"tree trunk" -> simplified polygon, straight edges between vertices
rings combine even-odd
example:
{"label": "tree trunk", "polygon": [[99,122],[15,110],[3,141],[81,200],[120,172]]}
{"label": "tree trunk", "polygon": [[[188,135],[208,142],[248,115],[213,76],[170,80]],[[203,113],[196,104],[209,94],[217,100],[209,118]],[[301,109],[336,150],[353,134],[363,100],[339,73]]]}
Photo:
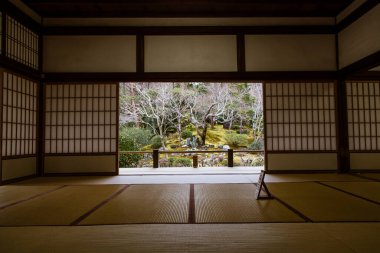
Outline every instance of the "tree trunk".
{"label": "tree trunk", "polygon": [[244,133],[243,132],[243,119],[241,116],[240,121],[240,134]]}
{"label": "tree trunk", "polygon": [[177,128],[179,135],[179,139],[180,145],[182,141],[181,132],[182,134],[181,122],[181,118],[178,119],[178,124]]}
{"label": "tree trunk", "polygon": [[162,127],[159,126],[159,135],[161,139],[161,143],[164,150],[166,149],[164,135]]}
{"label": "tree trunk", "polygon": [[[139,115],[138,115],[136,106],[135,101],[133,98],[131,102],[132,103],[132,107],[133,115],[135,122],[134,122],[136,127],[139,128],[140,126],[140,122]],[[131,96],[134,97],[135,97],[135,91],[136,87],[134,83],[132,83],[131,88]]]}
{"label": "tree trunk", "polygon": [[214,116],[212,116],[210,117],[211,121],[210,119],[211,123],[211,129],[214,129],[215,127]]}
{"label": "tree trunk", "polygon": [[205,145],[207,133],[207,124],[206,122],[203,128],[203,130],[201,136],[201,143],[202,141],[201,145]]}

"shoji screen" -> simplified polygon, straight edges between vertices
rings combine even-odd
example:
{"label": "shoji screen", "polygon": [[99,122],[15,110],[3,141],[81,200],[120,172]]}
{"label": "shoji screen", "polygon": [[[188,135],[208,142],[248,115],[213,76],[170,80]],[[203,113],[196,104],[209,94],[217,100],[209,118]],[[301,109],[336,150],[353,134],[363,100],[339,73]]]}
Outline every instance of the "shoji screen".
{"label": "shoji screen", "polygon": [[10,72],[4,71],[2,74],[2,144],[1,142],[2,149],[1,153],[2,157],[2,179],[7,180],[23,176],[32,175],[36,173],[36,154],[37,118],[38,84],[36,81],[25,78],[24,77]]}
{"label": "shoji screen", "polygon": [[68,172],[78,173],[81,172],[115,172],[117,155],[118,123],[118,88],[117,84],[46,84],[45,91],[45,154],[46,158],[45,171],[49,173]]}
{"label": "shoji screen", "polygon": [[331,82],[275,82],[271,83],[265,83],[265,123],[266,139],[267,161],[268,170],[317,170],[336,169],[336,163],[335,96],[335,83]]}
{"label": "shoji screen", "polygon": [[39,64],[38,59],[39,50],[38,41],[39,39],[37,34],[11,17],[6,15],[6,56],[10,58],[34,69],[38,69]]}
{"label": "shoji screen", "polygon": [[380,169],[380,160],[379,156],[380,150],[380,81],[358,81],[356,82],[347,82],[346,84],[348,123],[349,147],[350,152],[351,168],[354,169]]}

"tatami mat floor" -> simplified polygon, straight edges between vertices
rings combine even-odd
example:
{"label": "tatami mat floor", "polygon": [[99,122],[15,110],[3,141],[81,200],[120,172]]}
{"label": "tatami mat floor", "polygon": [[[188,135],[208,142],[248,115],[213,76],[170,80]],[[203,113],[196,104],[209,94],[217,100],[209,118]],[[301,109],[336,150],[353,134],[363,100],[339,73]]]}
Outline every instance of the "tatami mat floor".
{"label": "tatami mat floor", "polygon": [[[41,243],[52,243],[40,240],[46,236],[52,238],[50,233],[54,234],[54,243],[48,252],[65,252],[57,246],[66,242],[73,247],[69,252],[101,252],[102,247],[111,243],[110,247],[116,247],[106,252],[123,252],[120,247],[131,247],[131,252],[151,252],[154,247],[160,248],[157,252],[176,252],[183,251],[206,252],[216,251],[223,252],[254,252],[266,249],[261,252],[278,252],[272,248],[264,248],[270,243],[286,252],[371,252],[374,241],[373,234],[380,227],[380,183],[373,179],[347,174],[330,174],[281,175],[267,175],[266,181],[274,198],[267,200],[256,200],[254,196],[257,175],[245,175],[240,179],[236,177],[229,181],[225,177],[198,178],[193,176],[186,179],[174,176],[157,179],[155,184],[132,183],[135,179],[127,177],[59,177],[38,178],[0,187],[0,252],[41,252]],[[344,229],[356,229],[368,234],[361,243],[349,240],[354,237],[353,232]],[[97,246],[97,250],[91,250],[93,245],[75,242],[77,233],[86,243],[93,242]],[[29,247],[25,249],[19,242],[28,237]],[[159,242],[173,244],[174,249],[162,246]],[[17,245],[10,240],[5,239],[9,237],[17,241]],[[186,234],[188,244],[182,244]],[[149,243],[143,246],[142,237]],[[314,243],[313,251],[307,243]],[[201,245],[202,250],[192,246]],[[100,238],[100,231],[106,237]],[[37,238],[38,243],[33,241],[33,237]],[[161,232],[155,236],[156,230]],[[317,245],[316,241],[324,241]],[[260,245],[258,238],[263,240]],[[214,245],[220,243],[220,248]],[[255,250],[250,250],[253,245]]]}

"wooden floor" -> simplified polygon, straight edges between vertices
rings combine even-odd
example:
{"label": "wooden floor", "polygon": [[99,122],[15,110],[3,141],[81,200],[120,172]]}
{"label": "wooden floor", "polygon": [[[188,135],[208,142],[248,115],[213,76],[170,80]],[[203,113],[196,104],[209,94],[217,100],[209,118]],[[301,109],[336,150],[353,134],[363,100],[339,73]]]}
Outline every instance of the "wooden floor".
{"label": "wooden floor", "polygon": [[256,200],[254,196],[256,175],[241,175],[243,178],[233,178],[229,181],[225,177],[204,175],[200,178],[193,176],[167,176],[156,179],[154,184],[133,183],[137,178],[129,177],[59,177],[38,178],[0,187],[0,252],[276,252],[280,251],[285,252],[379,252],[378,232],[380,228],[380,185],[378,174],[348,175],[331,174],[280,175],[268,175],[266,181],[274,198],[270,200]]}

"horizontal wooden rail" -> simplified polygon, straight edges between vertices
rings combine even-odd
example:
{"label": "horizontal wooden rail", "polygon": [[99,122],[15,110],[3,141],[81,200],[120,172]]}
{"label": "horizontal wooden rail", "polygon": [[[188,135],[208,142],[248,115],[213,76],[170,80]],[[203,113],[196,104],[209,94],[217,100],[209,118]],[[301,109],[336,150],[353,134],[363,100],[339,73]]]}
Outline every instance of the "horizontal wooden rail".
{"label": "horizontal wooden rail", "polygon": [[[161,151],[156,149],[152,151],[119,151],[119,155],[126,155],[131,154],[129,155],[138,154],[142,155],[145,154],[152,154],[153,160],[153,168],[158,168],[159,166],[159,155],[161,154],[203,154],[208,153],[208,154],[213,153],[226,153],[227,155],[227,161],[228,167],[233,167],[233,161],[234,153],[241,153],[260,154],[264,153],[264,150],[235,150],[231,149],[225,150],[198,150],[176,151],[167,151],[169,150]],[[196,156],[197,155],[193,155],[193,167],[198,167],[198,160]]]}
{"label": "horizontal wooden rail", "polygon": [[[157,151],[160,153],[169,154],[173,154],[180,153],[178,154],[187,153],[228,153],[228,151],[224,150],[217,150],[213,151],[209,150],[198,150],[180,151],[171,151],[165,150],[167,151]],[[119,154],[151,154],[154,152],[152,151],[119,151]],[[264,153],[264,150],[233,150],[234,153]]]}

